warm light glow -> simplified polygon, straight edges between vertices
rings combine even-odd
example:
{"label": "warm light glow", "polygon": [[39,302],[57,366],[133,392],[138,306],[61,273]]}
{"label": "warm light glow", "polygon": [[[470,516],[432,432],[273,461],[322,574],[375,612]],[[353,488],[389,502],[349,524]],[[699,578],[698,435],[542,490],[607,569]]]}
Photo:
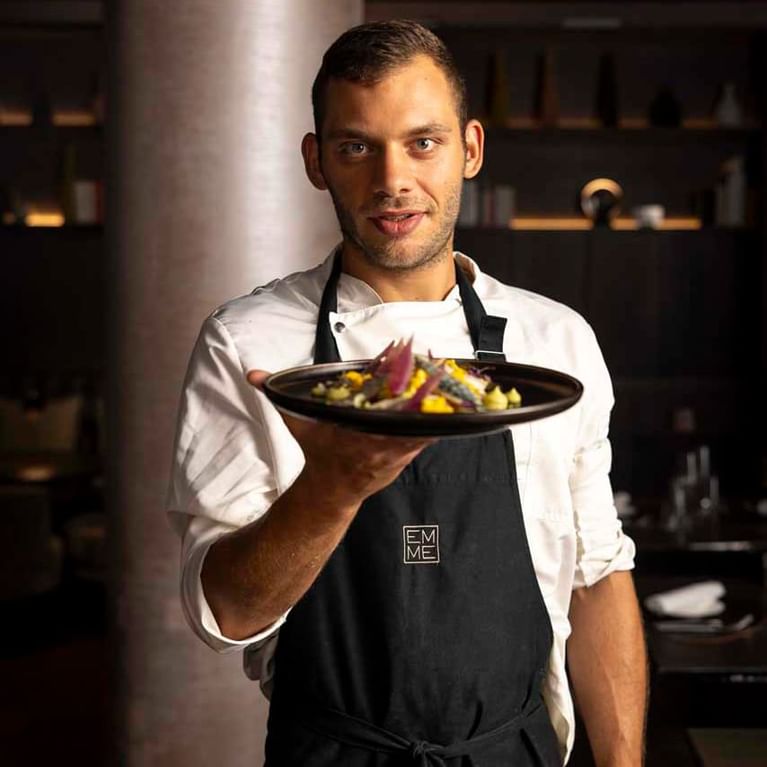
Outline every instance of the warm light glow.
{"label": "warm light glow", "polygon": [[632,130],[645,129],[649,127],[648,120],[643,117],[624,117],[619,120],[619,126],[621,129]]}
{"label": "warm light glow", "polygon": [[32,212],[25,215],[25,224],[30,227],[60,227],[64,225],[65,219],[62,213],[56,212]]}
{"label": "warm light glow", "polygon": [[[702,228],[702,219],[695,217],[671,217],[661,220],[656,228],[660,230],[671,231],[697,230]],[[617,218],[611,222],[612,228],[618,230],[638,230],[640,227],[636,220],[631,218]]]}
{"label": "warm light glow", "polygon": [[515,230],[588,230],[593,228],[592,222],[588,219],[580,217],[516,217],[510,222],[510,227]]}
{"label": "warm light glow", "polygon": [[53,124],[60,127],[79,127],[92,126],[96,124],[96,119],[95,115],[92,111],[84,110],[60,110],[53,113],[52,120]]}
{"label": "warm light glow", "polygon": [[[591,220],[581,217],[555,216],[522,216],[512,219],[509,225],[511,229],[523,231],[584,231],[594,228]],[[700,217],[670,217],[663,220],[657,228],[666,231],[680,231],[697,230],[703,227]],[[629,231],[638,230],[639,226],[635,219],[626,217],[621,217],[612,220],[609,228],[621,231]]]}
{"label": "warm light glow", "polygon": [[619,199],[622,197],[623,192],[619,184],[612,179],[604,178],[597,178],[588,182],[581,190],[581,200],[585,200],[597,191],[604,190],[609,192]]}
{"label": "warm light glow", "polygon": [[20,468],[17,473],[17,479],[29,482],[43,482],[51,480],[55,475],[55,469],[50,465],[41,464],[39,465],[29,465]]}
{"label": "warm light glow", "polygon": [[598,119],[588,116],[583,117],[561,117],[558,122],[558,127],[564,129],[590,130],[602,127],[601,123]]}
{"label": "warm light glow", "polygon": [[4,110],[0,112],[0,126],[28,126],[32,124],[33,120],[31,111],[25,110]]}

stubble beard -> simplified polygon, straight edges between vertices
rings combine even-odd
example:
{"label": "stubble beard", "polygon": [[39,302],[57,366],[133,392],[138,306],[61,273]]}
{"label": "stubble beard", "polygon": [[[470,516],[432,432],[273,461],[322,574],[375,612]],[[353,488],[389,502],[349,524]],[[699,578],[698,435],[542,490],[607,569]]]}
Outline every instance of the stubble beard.
{"label": "stubble beard", "polygon": [[[462,180],[446,197],[444,210],[436,230],[428,240],[414,249],[407,241],[411,238],[405,238],[404,242],[394,239],[379,244],[367,241],[361,236],[352,216],[348,209],[344,208],[334,191],[329,189],[341,231],[345,241],[353,243],[361,252],[368,263],[374,267],[391,271],[415,271],[422,270],[452,256],[451,242],[459,212],[460,204]],[[414,205],[398,198],[391,198],[386,202],[390,209],[406,209]]]}

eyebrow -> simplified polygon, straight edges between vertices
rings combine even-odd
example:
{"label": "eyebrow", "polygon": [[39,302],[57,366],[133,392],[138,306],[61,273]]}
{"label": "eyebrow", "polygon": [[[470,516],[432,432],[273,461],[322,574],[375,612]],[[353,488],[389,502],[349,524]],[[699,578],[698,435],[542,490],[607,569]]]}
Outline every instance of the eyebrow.
{"label": "eyebrow", "polygon": [[[331,140],[355,138],[369,140],[375,138],[363,130],[351,126],[331,131],[326,135],[326,139]],[[428,134],[444,134],[451,133],[452,129],[448,126],[437,122],[432,122],[411,129],[406,132],[405,137],[410,138],[414,136]]]}

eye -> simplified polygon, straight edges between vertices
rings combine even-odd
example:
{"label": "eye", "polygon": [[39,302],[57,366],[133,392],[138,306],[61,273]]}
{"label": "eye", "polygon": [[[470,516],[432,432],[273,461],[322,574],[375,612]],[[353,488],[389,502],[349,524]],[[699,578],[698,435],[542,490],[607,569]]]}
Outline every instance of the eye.
{"label": "eye", "polygon": [[415,140],[415,145],[418,150],[424,152],[428,152],[434,149],[435,143],[433,139],[429,138],[420,138]]}
{"label": "eye", "polygon": [[360,156],[360,155],[364,154],[367,148],[365,144],[361,142],[347,142],[341,146],[341,152],[348,155]]}

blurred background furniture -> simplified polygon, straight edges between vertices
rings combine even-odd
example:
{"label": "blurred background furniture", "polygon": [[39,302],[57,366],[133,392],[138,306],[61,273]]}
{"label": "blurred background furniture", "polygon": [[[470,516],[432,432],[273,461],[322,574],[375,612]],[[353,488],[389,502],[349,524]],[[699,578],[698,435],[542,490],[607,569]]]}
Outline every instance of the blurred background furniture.
{"label": "blurred background furniture", "polygon": [[61,540],[52,533],[49,499],[45,491],[35,487],[0,487],[0,540],[6,542],[0,562],[0,602],[49,592],[59,584],[61,578],[62,550]]}

